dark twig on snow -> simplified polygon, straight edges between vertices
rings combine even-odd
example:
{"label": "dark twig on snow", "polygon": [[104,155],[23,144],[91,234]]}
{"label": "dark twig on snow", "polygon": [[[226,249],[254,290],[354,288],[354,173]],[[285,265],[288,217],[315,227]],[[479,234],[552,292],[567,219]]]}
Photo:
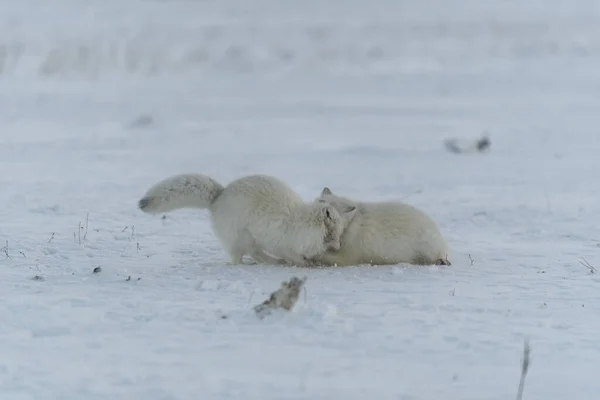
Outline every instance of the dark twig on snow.
{"label": "dark twig on snow", "polygon": [[470,255],[472,254],[469,254],[470,266],[473,266],[474,262],[474,258]]}
{"label": "dark twig on snow", "polygon": [[48,241],[49,244],[54,238],[55,236],[55,233],[53,232],[50,237]]}
{"label": "dark twig on snow", "polygon": [[8,240],[6,240],[6,244],[4,248],[2,249],[6,256],[6,258],[8,258],[12,259],[12,258],[9,254],[9,249]]}
{"label": "dark twig on snow", "polygon": [[530,351],[529,340],[527,339],[525,340],[524,349],[520,381],[517,396],[517,400],[522,400],[523,393],[526,375],[527,375],[530,363]]}
{"label": "dark twig on snow", "polygon": [[88,232],[89,218],[89,211],[86,216],[85,226],[84,237],[83,235],[83,240],[86,240]]}
{"label": "dark twig on snow", "polygon": [[470,142],[471,143],[461,143],[461,140],[454,138],[444,140],[444,144],[447,150],[453,153],[459,154],[462,153],[483,152],[489,149],[491,145],[491,141],[486,131],[480,138]]}
{"label": "dark twig on snow", "polygon": [[589,269],[592,274],[596,272],[596,268],[589,263],[584,257],[582,262],[580,259],[579,262],[579,263],[588,269]]}

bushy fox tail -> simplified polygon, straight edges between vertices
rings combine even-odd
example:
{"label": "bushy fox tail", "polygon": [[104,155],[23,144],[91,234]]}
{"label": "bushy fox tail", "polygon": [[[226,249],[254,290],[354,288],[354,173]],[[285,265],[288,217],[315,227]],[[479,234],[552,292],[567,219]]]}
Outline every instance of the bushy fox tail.
{"label": "bushy fox tail", "polygon": [[179,174],[160,181],[150,188],[144,196],[138,201],[138,207],[143,211],[147,213],[154,214],[171,211],[183,208],[209,208],[210,206],[223,191],[224,187],[214,180],[203,174]]}

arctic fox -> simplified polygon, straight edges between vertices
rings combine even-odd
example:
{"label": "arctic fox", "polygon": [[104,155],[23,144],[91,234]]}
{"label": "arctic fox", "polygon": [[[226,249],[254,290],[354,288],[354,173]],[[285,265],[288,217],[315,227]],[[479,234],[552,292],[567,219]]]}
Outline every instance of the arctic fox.
{"label": "arctic fox", "polygon": [[184,208],[207,208],[210,212],[212,228],[226,250],[233,264],[242,264],[244,255],[250,256],[255,262],[270,264],[293,264],[301,266],[311,266],[310,260],[329,250],[334,252],[340,248],[340,236],[356,211],[354,206],[334,206],[319,202],[305,203],[299,195],[279,179],[264,175],[251,175],[237,179],[225,187],[204,174],[181,174],[164,179],[152,186],[138,203],[139,208],[145,212],[153,214]]}
{"label": "arctic fox", "polygon": [[345,265],[372,264],[377,265],[406,263],[418,265],[449,265],[447,244],[435,222],[423,212],[413,206],[399,202],[380,202],[376,203],[358,202],[333,194],[331,190],[325,187],[317,201],[333,205],[336,209],[357,208],[342,236],[340,250],[327,252],[315,259],[319,264],[345,266]]}

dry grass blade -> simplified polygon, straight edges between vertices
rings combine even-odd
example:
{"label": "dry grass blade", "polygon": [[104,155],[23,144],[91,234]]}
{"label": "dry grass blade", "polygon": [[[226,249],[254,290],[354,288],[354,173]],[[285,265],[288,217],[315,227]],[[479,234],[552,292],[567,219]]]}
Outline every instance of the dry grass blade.
{"label": "dry grass blade", "polygon": [[589,269],[592,274],[596,272],[596,268],[589,263],[584,257],[583,260],[584,261],[578,260],[579,263],[588,269]]}
{"label": "dry grass blade", "polygon": [[517,400],[522,400],[523,393],[525,381],[526,376],[529,368],[530,362],[530,349],[529,340],[527,339],[525,340],[524,349],[520,381],[517,396]]}

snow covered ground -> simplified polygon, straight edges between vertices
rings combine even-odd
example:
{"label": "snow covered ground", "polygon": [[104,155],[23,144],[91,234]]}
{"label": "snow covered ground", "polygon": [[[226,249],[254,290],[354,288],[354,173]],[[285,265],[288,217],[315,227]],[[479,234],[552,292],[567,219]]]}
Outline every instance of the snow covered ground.
{"label": "snow covered ground", "polygon": [[[368,399],[423,399],[497,400],[516,397],[524,339],[530,338],[533,358],[523,399],[596,399],[600,388],[596,369],[600,362],[600,278],[579,263],[583,258],[600,268],[599,183],[600,4],[596,1],[393,0],[125,1],[1,1],[0,9],[0,246],[7,245],[0,257],[0,398],[8,400]],[[179,172],[203,172],[224,183],[247,173],[267,173],[284,179],[308,200],[316,197],[325,185],[342,194],[364,200],[402,199],[427,211],[438,221],[453,251],[451,267],[361,266],[320,270],[259,266],[231,266],[210,229],[206,210],[185,210],[154,218],[137,211],[136,201],[155,181]],[[259,320],[251,309],[293,275],[308,277],[306,292],[293,312]],[[489,154],[452,154],[442,147],[446,137],[476,138],[487,130],[493,142]]]}

